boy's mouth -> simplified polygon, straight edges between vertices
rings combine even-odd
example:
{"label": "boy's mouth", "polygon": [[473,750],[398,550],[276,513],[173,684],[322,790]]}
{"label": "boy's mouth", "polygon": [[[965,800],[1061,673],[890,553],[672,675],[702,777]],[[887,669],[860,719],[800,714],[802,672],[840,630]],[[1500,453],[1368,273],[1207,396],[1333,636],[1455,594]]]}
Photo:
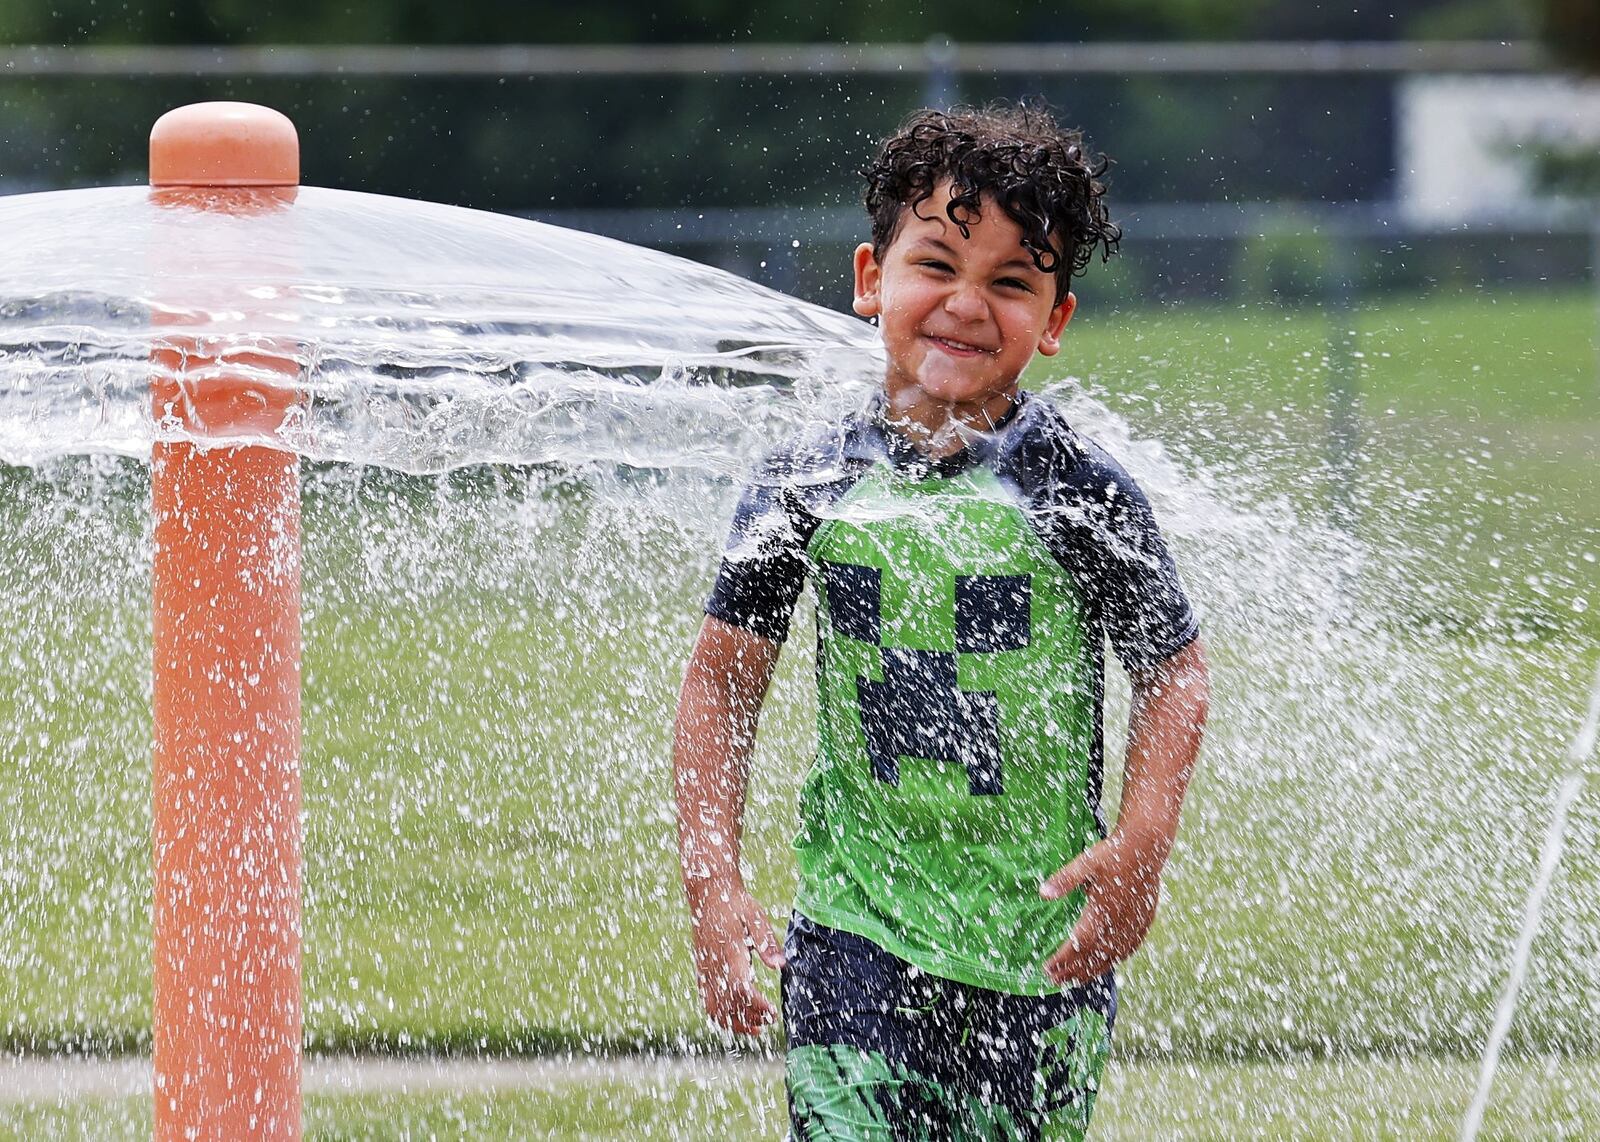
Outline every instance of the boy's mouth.
{"label": "boy's mouth", "polygon": [[930,334],[924,334],[928,339],[945,351],[955,356],[962,357],[970,357],[982,355],[989,351],[985,348],[958,340]]}

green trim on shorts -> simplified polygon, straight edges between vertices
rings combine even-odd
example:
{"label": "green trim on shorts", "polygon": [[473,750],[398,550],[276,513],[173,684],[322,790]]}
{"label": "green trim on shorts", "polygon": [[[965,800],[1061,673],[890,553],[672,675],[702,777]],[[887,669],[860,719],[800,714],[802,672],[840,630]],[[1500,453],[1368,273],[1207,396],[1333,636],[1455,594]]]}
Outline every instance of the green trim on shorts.
{"label": "green trim on shorts", "polygon": [[[1110,1054],[1110,1028],[1101,1012],[1084,1008],[1060,1025],[1043,1031],[1040,1036],[1040,1056],[1035,1072],[1035,1105],[1041,1108],[1039,1142],[1082,1142],[1088,1129]],[[1048,1077],[1063,1068],[1067,1071],[1065,1081],[1056,1083],[1056,1088],[1081,1093],[1076,1099],[1056,1106],[1047,1106]]]}
{"label": "green trim on shorts", "polygon": [[837,1140],[868,1142],[893,1142],[893,1124],[900,1119],[895,1110],[904,1107],[906,1088],[918,1081],[914,1074],[889,1062],[883,1055],[842,1044],[791,1047],[786,1056],[786,1078],[794,1119],[805,1124],[805,1136],[793,1142],[819,1142]]}
{"label": "green trim on shorts", "polygon": [[[786,1075],[793,1120],[802,1132],[792,1142],[895,1142],[899,1139],[949,1138],[959,1142],[1017,1142],[1032,1137],[1044,1142],[1083,1142],[1109,1054],[1109,1028],[1100,1013],[1086,1010],[1041,1036],[1041,1056],[1036,1077],[1038,1117],[1031,1123],[1037,1134],[1018,1124],[1006,1108],[949,1090],[907,1068],[890,1062],[881,1054],[844,1044],[814,1045],[791,1048],[786,1057]],[[1070,1091],[1082,1095],[1053,1107],[1045,1106],[1047,1069],[1069,1068]],[[921,1132],[914,1129],[920,1119],[925,1124]]]}

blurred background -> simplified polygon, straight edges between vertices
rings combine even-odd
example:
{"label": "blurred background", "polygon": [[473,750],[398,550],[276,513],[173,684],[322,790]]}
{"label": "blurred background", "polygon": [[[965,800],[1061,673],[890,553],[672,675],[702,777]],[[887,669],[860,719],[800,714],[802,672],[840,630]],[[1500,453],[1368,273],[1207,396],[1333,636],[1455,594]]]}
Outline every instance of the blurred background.
{"label": "blurred background", "polygon": [[14,45],[0,69],[0,193],[142,181],[146,126],[167,107],[202,98],[252,99],[280,108],[301,125],[305,181],[533,216],[676,250],[830,305],[846,300],[845,251],[863,232],[857,173],[879,138],[916,106],[1042,95],[1116,161],[1111,185],[1130,240],[1116,270],[1092,280],[1097,294],[1124,302],[1190,298],[1316,301],[1332,287],[1414,292],[1434,285],[1583,281],[1592,258],[1597,98],[1565,67],[1600,40],[1587,0],[1429,0],[1331,5],[1255,0],[1220,6],[1184,0],[1120,0],[1085,6],[1021,4],[985,14],[977,35],[965,5],[746,4],[708,0],[674,11],[643,4],[526,4],[508,12],[399,0],[351,6],[202,3],[108,7],[90,0],[4,0],[0,41]]}

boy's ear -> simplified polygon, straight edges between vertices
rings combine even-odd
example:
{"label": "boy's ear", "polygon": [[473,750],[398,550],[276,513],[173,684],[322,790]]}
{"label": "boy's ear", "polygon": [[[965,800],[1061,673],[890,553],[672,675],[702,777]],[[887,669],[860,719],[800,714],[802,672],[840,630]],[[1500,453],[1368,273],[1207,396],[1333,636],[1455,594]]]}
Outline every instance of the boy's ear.
{"label": "boy's ear", "polygon": [[1076,295],[1069,291],[1061,302],[1051,310],[1039,342],[1037,351],[1043,356],[1054,356],[1059,352],[1062,334],[1076,307]]}
{"label": "boy's ear", "polygon": [[856,249],[853,256],[854,272],[854,312],[863,317],[875,317],[881,312],[879,289],[881,272],[871,242],[862,242]]}

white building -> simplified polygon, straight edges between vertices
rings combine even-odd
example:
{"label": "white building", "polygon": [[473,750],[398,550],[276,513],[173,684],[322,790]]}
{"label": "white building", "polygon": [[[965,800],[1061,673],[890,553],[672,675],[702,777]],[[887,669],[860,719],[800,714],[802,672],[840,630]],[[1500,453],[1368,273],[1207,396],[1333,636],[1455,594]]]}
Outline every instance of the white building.
{"label": "white building", "polygon": [[1541,147],[1584,148],[1600,152],[1600,83],[1557,76],[1414,76],[1401,81],[1397,95],[1397,151],[1399,204],[1409,219],[1420,224],[1445,225],[1525,212],[1551,203],[1535,190],[1532,160]]}

